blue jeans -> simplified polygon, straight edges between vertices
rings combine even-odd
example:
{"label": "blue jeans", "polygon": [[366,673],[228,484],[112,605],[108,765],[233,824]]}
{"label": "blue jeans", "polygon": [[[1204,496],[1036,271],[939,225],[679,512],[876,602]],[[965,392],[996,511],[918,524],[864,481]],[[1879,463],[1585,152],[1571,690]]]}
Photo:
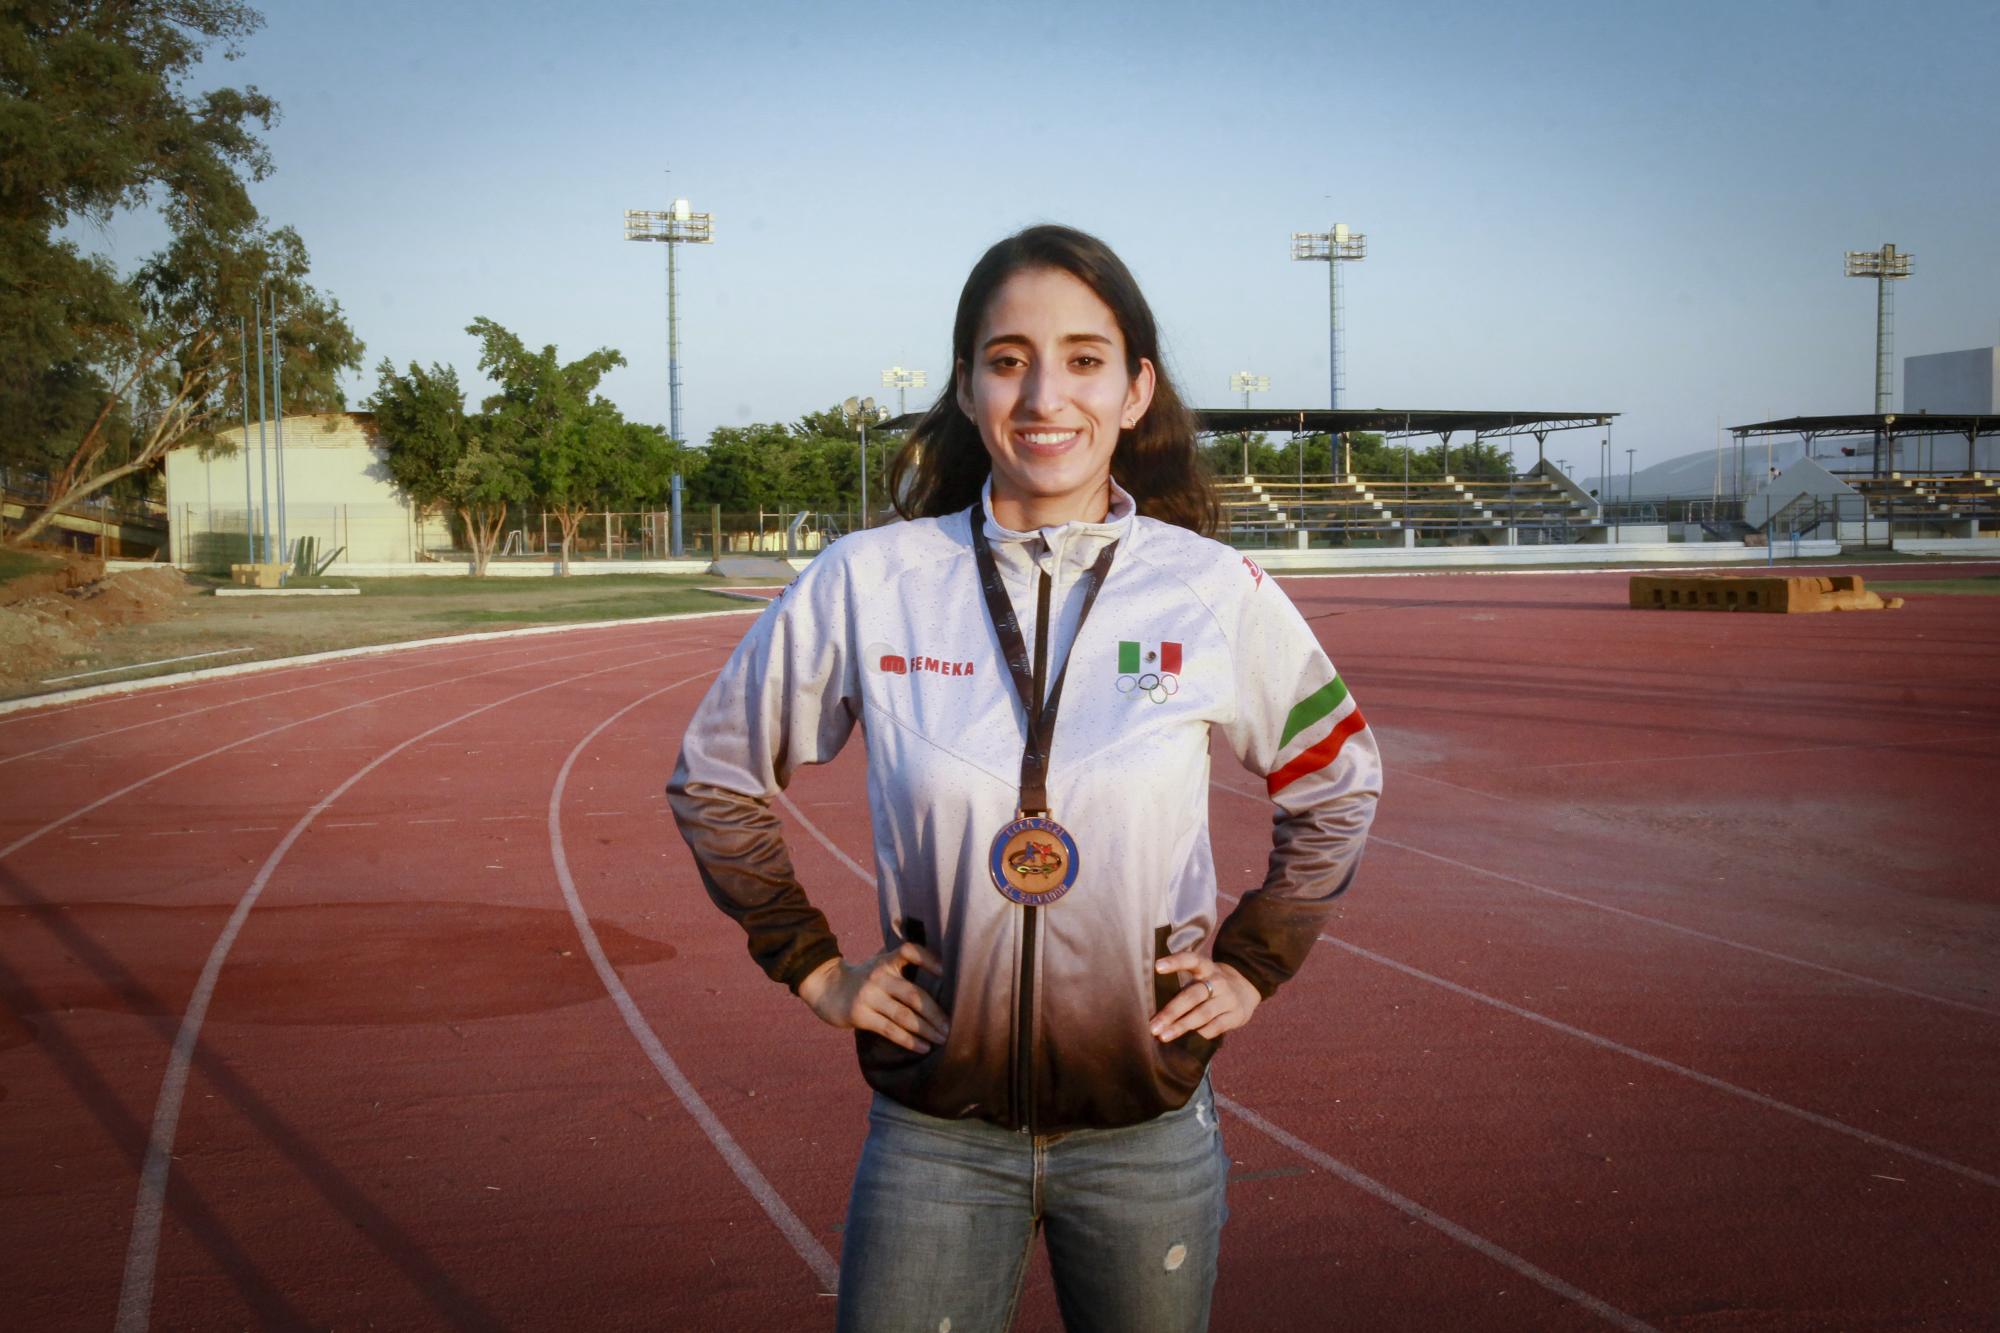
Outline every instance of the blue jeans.
{"label": "blue jeans", "polygon": [[1135,1126],[1032,1136],[978,1121],[941,1120],[877,1096],[848,1208],[842,1250],[837,1326],[845,1333],[1003,1333],[1012,1321],[1035,1232],[1043,1226],[1064,1326],[1093,1333],[1199,1333],[1207,1328],[1229,1168],[1207,1079],[1184,1107]]}

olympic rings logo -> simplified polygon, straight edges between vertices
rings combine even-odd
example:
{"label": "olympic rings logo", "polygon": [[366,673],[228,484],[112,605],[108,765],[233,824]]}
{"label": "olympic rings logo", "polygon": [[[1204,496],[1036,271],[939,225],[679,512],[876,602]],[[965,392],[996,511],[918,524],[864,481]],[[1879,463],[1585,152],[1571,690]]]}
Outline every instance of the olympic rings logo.
{"label": "olympic rings logo", "polygon": [[1117,678],[1116,687],[1120,694],[1137,694],[1147,698],[1156,704],[1162,704],[1179,692],[1179,682],[1177,676],[1171,673],[1147,672],[1139,675],[1123,674]]}

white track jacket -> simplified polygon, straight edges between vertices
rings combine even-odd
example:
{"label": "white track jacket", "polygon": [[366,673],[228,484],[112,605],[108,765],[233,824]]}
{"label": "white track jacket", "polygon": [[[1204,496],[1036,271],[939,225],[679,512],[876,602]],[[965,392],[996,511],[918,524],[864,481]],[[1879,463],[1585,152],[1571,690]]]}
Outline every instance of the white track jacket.
{"label": "white track jacket", "polygon": [[[1157,956],[1207,946],[1269,996],[1301,963],[1357,867],[1382,780],[1377,745],[1342,680],[1287,596],[1254,563],[1223,545],[1136,514],[1130,497],[1115,486],[1107,520],[1021,533],[999,526],[986,499],[976,511],[851,534],[821,553],[747,633],[691,721],[667,794],[712,900],[746,929],[751,954],[771,977],[793,987],[840,950],[796,878],[771,803],[798,765],[831,761],[859,723],[864,735],[883,948],[910,938],[942,956],[944,977],[909,969],[950,1017],[949,1041],[919,1056],[872,1034],[857,1033],[859,1061],[872,1087],[917,1111],[1040,1132],[1134,1124],[1185,1104],[1215,1047],[1195,1032],[1163,1045],[1147,1024],[1182,981],[1153,971]],[[1029,909],[996,891],[987,864],[993,835],[1016,817],[1026,722],[980,592],[969,523],[981,516],[1031,655],[1038,636],[1052,634],[1045,690],[1068,649],[1068,672],[1049,761],[1048,804],[1079,847],[1077,884],[1058,901]],[[1208,821],[1211,730],[1265,781],[1275,808],[1274,844],[1265,879],[1220,921]],[[1079,636],[1084,574],[1113,539],[1115,562]],[[1039,583],[1049,581],[1049,624],[1038,623]]]}

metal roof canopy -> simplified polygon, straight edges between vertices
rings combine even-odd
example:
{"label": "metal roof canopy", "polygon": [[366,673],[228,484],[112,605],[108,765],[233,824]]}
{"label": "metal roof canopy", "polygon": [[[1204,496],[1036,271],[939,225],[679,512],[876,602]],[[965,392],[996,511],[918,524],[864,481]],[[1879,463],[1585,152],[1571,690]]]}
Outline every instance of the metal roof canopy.
{"label": "metal roof canopy", "polygon": [[[1198,408],[1193,410],[1199,433],[1209,434],[1248,431],[1281,431],[1295,434],[1367,431],[1393,437],[1453,434],[1468,431],[1481,435],[1541,434],[1608,424],[1618,412],[1541,412],[1363,409]],[[881,424],[880,430],[908,431],[925,413],[905,413]]]}
{"label": "metal roof canopy", "polygon": [[1607,425],[1619,413],[1603,412],[1536,412],[1480,410],[1358,409],[1194,408],[1198,430],[1203,433],[1230,433],[1248,431],[1283,431],[1293,434],[1367,432],[1394,438],[1422,435],[1446,436],[1468,431],[1480,436],[1543,435],[1557,431]]}
{"label": "metal roof canopy", "polygon": [[1973,471],[1976,440],[1981,436],[2000,435],[2000,415],[1908,412],[1845,414],[1792,417],[1729,427],[1741,451],[1742,443],[1751,436],[1800,435],[1809,442],[1823,436],[1841,437],[1868,436],[1876,440],[1872,467],[1873,475],[1882,475],[1880,441],[1885,438],[1892,441],[1901,436],[1959,435],[1965,437],[1967,448],[1967,472]]}

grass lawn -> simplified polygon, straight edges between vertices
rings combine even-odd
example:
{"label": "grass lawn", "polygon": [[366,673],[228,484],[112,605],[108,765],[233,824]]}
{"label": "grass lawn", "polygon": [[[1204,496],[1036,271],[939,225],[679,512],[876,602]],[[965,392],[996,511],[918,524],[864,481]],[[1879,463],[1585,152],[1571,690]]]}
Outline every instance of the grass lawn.
{"label": "grass lawn", "polygon": [[1950,578],[1930,580],[1881,580],[1869,579],[1866,584],[1867,590],[1887,594],[1938,593],[1962,595],[1979,595],[2000,596],[2000,575],[1984,575],[1964,578]]}
{"label": "grass lawn", "polygon": [[[757,606],[716,594],[718,589],[762,583],[694,575],[629,575],[529,578],[423,577],[313,580],[308,586],[358,587],[357,597],[216,597],[205,595],[223,581],[192,576],[192,592],[167,617],[110,627],[92,639],[90,656],[61,667],[61,674],[130,668],[92,677],[90,683],[137,679],[216,663],[172,663],[165,659],[228,651],[227,664],[377,644],[507,628],[592,622],[704,612],[756,612]],[[0,698],[45,691],[37,679],[0,679]]]}
{"label": "grass lawn", "polygon": [[30,573],[55,568],[59,562],[53,558],[37,554],[0,547],[0,585]]}

